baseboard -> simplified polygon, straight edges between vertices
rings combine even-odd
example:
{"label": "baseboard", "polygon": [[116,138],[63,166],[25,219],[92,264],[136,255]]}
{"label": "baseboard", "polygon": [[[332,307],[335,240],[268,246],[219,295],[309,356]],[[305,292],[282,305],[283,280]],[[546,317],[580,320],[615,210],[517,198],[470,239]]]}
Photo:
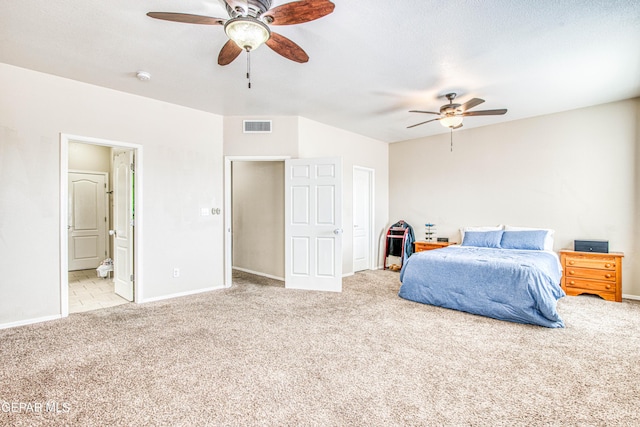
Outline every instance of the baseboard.
{"label": "baseboard", "polygon": [[[234,266],[233,269],[251,274],[260,276],[280,281],[285,281],[285,279],[280,277],[275,276],[251,270]],[[351,273],[346,273],[342,275],[343,278],[355,275],[352,271]]]}
{"label": "baseboard", "polygon": [[233,266],[232,269],[235,270],[241,271],[247,273],[264,277],[284,282],[286,280],[283,278],[272,275],[247,269]]}
{"label": "baseboard", "polygon": [[61,319],[63,317],[59,314],[57,315],[47,316],[38,318],[30,319],[7,323],[4,324],[0,324],[0,329],[6,329],[15,327],[28,325],[38,323]]}
{"label": "baseboard", "polygon": [[212,287],[204,288],[196,290],[177,293],[160,296],[158,297],[146,298],[141,301],[141,303],[146,303],[159,301],[176,298],[181,297],[198,294],[212,291],[216,290],[225,289],[224,285],[217,287]]}
{"label": "baseboard", "polygon": [[636,300],[640,300],[640,296],[633,295],[627,294],[622,294],[622,298],[625,299]]}

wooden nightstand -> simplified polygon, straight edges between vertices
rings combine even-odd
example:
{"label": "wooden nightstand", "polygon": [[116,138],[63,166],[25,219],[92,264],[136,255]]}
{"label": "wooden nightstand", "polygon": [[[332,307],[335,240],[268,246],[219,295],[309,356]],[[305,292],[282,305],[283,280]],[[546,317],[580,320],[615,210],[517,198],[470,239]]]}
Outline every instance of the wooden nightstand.
{"label": "wooden nightstand", "polygon": [[622,298],[622,263],[623,253],[609,253],[579,252],[564,249],[559,251],[563,272],[561,286],[568,295],[579,295],[584,293],[595,294],[606,300],[621,302]]}
{"label": "wooden nightstand", "polygon": [[417,241],[414,243],[415,247],[414,252],[418,252],[430,250],[439,249],[453,244],[455,243],[447,242],[431,242],[421,241]]}

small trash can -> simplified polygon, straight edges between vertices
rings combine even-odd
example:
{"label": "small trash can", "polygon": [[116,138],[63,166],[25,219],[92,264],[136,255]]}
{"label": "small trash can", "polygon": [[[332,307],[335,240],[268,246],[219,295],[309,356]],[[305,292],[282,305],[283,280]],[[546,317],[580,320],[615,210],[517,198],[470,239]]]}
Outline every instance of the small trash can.
{"label": "small trash can", "polygon": [[113,262],[110,258],[106,258],[108,259],[103,260],[96,270],[97,272],[97,276],[102,278],[106,278],[110,275],[108,274],[113,271]]}

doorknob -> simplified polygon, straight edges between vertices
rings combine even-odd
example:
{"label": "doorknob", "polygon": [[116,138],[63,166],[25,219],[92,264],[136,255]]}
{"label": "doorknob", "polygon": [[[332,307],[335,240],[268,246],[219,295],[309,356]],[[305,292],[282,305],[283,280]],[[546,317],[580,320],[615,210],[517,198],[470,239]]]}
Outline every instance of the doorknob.
{"label": "doorknob", "polygon": [[332,232],[336,235],[339,235],[343,233],[343,230],[341,228],[337,228]]}
{"label": "doorknob", "polygon": [[117,231],[112,229],[108,231],[109,235],[113,236],[117,236]]}

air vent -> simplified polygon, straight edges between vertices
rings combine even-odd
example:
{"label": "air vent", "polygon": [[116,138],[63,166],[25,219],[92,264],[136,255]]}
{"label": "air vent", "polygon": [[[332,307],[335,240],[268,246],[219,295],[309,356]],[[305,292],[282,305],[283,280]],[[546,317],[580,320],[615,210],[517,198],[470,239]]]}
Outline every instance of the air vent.
{"label": "air vent", "polygon": [[253,120],[243,120],[243,133],[272,133],[272,120],[263,120],[259,121]]}

